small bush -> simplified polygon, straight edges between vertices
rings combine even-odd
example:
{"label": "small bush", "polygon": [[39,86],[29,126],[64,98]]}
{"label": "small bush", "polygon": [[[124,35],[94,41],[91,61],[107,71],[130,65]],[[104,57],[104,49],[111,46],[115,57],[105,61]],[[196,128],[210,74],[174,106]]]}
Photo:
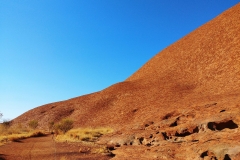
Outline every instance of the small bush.
{"label": "small bush", "polygon": [[38,125],[38,121],[37,120],[33,120],[28,123],[28,124],[30,128],[35,129],[36,129]]}
{"label": "small bush", "polygon": [[73,128],[73,120],[68,119],[66,118],[67,119],[62,119],[60,123],[56,125],[55,126],[56,131],[58,132],[58,130],[59,130],[65,134],[66,132]]}

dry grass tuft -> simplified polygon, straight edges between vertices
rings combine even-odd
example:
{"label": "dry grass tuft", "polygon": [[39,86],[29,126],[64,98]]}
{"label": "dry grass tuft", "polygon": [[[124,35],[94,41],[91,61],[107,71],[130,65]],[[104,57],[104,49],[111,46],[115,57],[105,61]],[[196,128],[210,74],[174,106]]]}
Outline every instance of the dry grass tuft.
{"label": "dry grass tuft", "polygon": [[23,139],[33,137],[38,137],[45,136],[45,134],[41,131],[32,131],[30,132],[24,133],[14,134],[4,135],[0,135],[0,145],[4,145],[3,144],[11,141],[14,142],[18,142]]}
{"label": "dry grass tuft", "polygon": [[91,153],[97,154],[110,153],[110,152],[106,146],[100,146],[99,144],[99,146],[93,149],[92,149]]}
{"label": "dry grass tuft", "polygon": [[113,132],[114,131],[110,128],[94,128],[96,129],[90,128],[79,128],[77,129],[73,129],[68,131],[66,134],[58,135],[56,138],[57,141],[62,141],[75,142],[79,142],[83,141],[88,142],[94,142],[100,137],[105,134]]}
{"label": "dry grass tuft", "polygon": [[22,139],[23,139],[31,137],[38,137],[45,136],[44,132],[38,130],[30,131],[29,129],[23,128],[19,126],[14,128],[9,126],[3,125],[5,124],[0,124],[0,146],[6,143],[11,141],[14,142],[18,142]]}
{"label": "dry grass tuft", "polygon": [[59,142],[76,142],[81,143],[82,147],[79,150],[79,152],[84,153],[103,154],[111,154],[111,153],[105,145],[100,145],[95,143],[102,135],[107,134],[113,132],[113,129],[109,128],[77,128],[79,129],[74,129],[70,130],[64,134],[64,133],[61,134],[56,136],[55,140]]}

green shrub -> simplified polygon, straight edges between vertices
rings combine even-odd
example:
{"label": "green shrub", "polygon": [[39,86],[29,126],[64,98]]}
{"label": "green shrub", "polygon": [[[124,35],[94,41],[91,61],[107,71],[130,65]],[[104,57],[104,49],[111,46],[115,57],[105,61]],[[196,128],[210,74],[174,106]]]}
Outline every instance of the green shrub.
{"label": "green shrub", "polygon": [[38,125],[38,121],[37,120],[33,120],[28,123],[28,124],[30,128],[35,129],[36,129]]}
{"label": "green shrub", "polygon": [[64,119],[63,119],[56,125],[55,126],[56,131],[58,132],[58,130],[59,130],[65,134],[66,132],[73,128],[73,120],[71,120],[66,118]]}

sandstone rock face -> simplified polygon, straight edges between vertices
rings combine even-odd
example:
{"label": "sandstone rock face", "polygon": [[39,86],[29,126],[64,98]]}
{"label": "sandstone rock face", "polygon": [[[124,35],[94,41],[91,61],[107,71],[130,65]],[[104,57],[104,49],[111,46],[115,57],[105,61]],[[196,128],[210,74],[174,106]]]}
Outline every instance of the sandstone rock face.
{"label": "sandstone rock face", "polygon": [[48,123],[52,121],[56,122],[65,117],[69,117],[74,120],[76,127],[112,127],[116,132],[102,137],[98,143],[107,144],[115,155],[114,159],[171,159],[188,160],[199,159],[236,160],[240,159],[240,133],[239,129],[240,123],[240,4],[237,4],[214,19],[194,31],[159,53],[125,81],[111,86],[102,91],[60,102],[44,105],[31,110],[13,120],[13,125],[20,123],[24,124],[33,119],[39,120],[40,127],[46,128]]}
{"label": "sandstone rock face", "polygon": [[178,159],[182,160],[203,159],[216,159],[220,160],[233,159],[240,159],[240,136],[239,132],[240,116],[239,117],[240,110],[239,105],[229,103],[228,100],[224,100],[224,102],[207,104],[199,106],[194,106],[190,109],[183,112],[181,109],[168,113],[164,116],[157,119],[153,119],[131,129],[126,130],[103,137],[99,142],[108,144],[116,155],[115,159],[127,159],[129,156],[132,159],[138,159],[139,157],[143,159]]}

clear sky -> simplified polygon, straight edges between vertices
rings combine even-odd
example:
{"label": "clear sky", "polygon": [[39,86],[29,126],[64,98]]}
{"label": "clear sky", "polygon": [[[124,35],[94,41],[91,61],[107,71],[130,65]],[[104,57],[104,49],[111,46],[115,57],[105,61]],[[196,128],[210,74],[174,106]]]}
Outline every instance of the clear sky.
{"label": "clear sky", "polygon": [[237,4],[239,0],[0,0],[0,110],[3,114],[3,119],[12,119],[29,110],[38,106],[56,101],[60,101],[101,90],[113,84],[124,80],[136,71],[151,58],[160,51],[229,8]]}

